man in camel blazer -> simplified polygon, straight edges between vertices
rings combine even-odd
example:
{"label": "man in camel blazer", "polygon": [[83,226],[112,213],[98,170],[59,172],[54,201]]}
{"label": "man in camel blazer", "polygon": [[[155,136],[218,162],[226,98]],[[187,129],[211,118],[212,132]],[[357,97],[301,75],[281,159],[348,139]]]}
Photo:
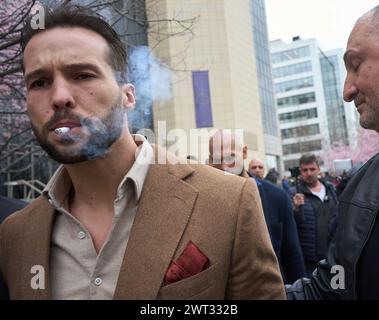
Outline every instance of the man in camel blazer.
{"label": "man in camel blazer", "polygon": [[[274,253],[272,249],[263,216],[256,185],[251,180],[223,174],[217,170],[200,165],[151,165],[141,197],[140,202],[118,278],[114,299],[271,299],[284,298],[282,282]],[[55,210],[45,197],[41,196],[25,209],[13,215],[4,222],[0,233],[1,253],[0,257],[1,268],[9,287],[11,299],[51,299],[49,280],[49,255]],[[210,260],[210,265],[205,271],[183,280],[167,285],[162,285],[168,265],[181,254],[190,239],[198,246]],[[31,282],[34,275],[31,271],[33,266],[42,266],[45,273],[45,289],[32,289]]]}
{"label": "man in camel blazer", "polygon": [[114,73],[125,69],[126,55],[122,43],[110,26],[81,7],[68,5],[52,10],[45,7],[45,29],[33,29],[27,21],[22,40],[24,76],[27,88],[27,108],[35,136],[46,152],[62,165],[50,180],[42,195],[27,207],[6,219],[0,227],[0,273],[8,287],[10,299],[285,299],[283,283],[264,219],[256,185],[250,180],[225,175],[220,171],[201,165],[179,164],[176,158],[168,156],[158,148],[154,149],[142,135],[131,135],[128,129],[126,111],[135,105],[134,87],[130,84],[119,85]]}

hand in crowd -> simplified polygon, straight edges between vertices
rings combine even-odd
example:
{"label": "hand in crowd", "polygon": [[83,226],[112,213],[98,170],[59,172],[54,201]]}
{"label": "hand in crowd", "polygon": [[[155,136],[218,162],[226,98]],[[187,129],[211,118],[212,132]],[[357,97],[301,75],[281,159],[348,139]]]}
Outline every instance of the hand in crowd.
{"label": "hand in crowd", "polygon": [[294,208],[295,211],[299,211],[300,207],[300,206],[304,205],[304,194],[300,193],[296,193],[293,198],[293,202]]}

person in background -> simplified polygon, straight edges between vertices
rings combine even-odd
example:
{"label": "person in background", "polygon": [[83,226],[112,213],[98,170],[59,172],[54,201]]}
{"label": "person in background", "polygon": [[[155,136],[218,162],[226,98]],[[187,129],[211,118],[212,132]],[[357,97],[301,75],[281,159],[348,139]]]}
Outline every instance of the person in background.
{"label": "person in background", "polygon": [[265,178],[265,180],[270,182],[276,185],[277,185],[280,174],[279,173],[275,168],[270,168]]}
{"label": "person in background", "polygon": [[[292,283],[294,280],[306,275],[305,270],[304,261],[292,212],[292,205],[289,196],[282,190],[270,182],[261,179],[255,176],[253,178],[257,184],[266,221],[273,247],[279,262],[283,278],[285,283]],[[209,144],[209,162],[211,166],[235,175],[250,179],[248,173],[245,169],[243,163],[246,158],[248,149],[242,143],[240,139],[229,130],[220,130],[211,137]],[[229,154],[234,156],[230,159],[221,156]],[[222,159],[216,164],[215,159]]]}
{"label": "person in background", "polygon": [[12,213],[21,209],[25,207],[28,203],[24,201],[17,199],[6,197],[0,195],[0,223],[8,216]]}
{"label": "person in background", "polygon": [[[28,203],[24,201],[7,197],[1,196],[0,194],[0,225],[3,221],[3,220],[14,212],[20,210],[25,207]],[[7,300],[9,297],[8,289],[1,274],[0,275],[0,300]]]}
{"label": "person in background", "polygon": [[282,181],[281,182],[282,189],[287,193],[289,194],[290,193],[290,189],[291,187],[290,182],[288,177],[283,177]]}
{"label": "person in background", "polygon": [[312,273],[318,261],[325,258],[327,252],[330,226],[334,210],[337,203],[337,196],[332,184],[319,179],[320,169],[318,160],[316,156],[312,154],[305,154],[299,159],[300,171],[300,177],[298,185],[290,189],[291,194],[293,198],[293,208],[301,245],[303,252],[307,273],[308,275]]}
{"label": "person in background", "polygon": [[249,163],[248,170],[249,174],[260,179],[263,179],[264,177],[265,168],[264,167],[264,162],[261,160],[257,158],[253,158]]}

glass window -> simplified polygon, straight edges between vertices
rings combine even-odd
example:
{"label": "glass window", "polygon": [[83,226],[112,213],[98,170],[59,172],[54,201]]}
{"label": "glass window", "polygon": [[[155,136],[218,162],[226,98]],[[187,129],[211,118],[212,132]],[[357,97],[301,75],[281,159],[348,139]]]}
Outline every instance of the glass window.
{"label": "glass window", "polygon": [[304,57],[310,56],[310,50],[309,46],[303,46],[305,47],[296,48],[276,53],[272,54],[272,62],[275,63],[279,63],[285,61],[287,61]]}
{"label": "glass window", "polygon": [[317,115],[317,110],[318,109],[314,108],[312,109],[302,110],[298,111],[281,114],[279,115],[279,119],[280,123],[285,123],[298,121],[310,119],[317,118],[318,114]]}
{"label": "glass window", "polygon": [[312,92],[308,93],[294,96],[284,97],[286,98],[281,98],[277,100],[277,104],[278,108],[282,108],[290,106],[305,104],[314,102],[316,101],[315,92]]}
{"label": "glass window", "polygon": [[320,133],[319,125],[317,124],[312,124],[314,125],[309,125],[291,128],[281,130],[282,139],[287,139],[315,135]]}
{"label": "glass window", "polygon": [[321,140],[314,140],[312,141],[306,141],[292,144],[284,145],[283,146],[283,154],[286,155],[299,153],[303,153],[315,151],[320,150],[322,149]]}
{"label": "glass window", "polygon": [[311,87],[315,84],[314,83],[313,77],[306,77],[304,78],[298,79],[277,83],[275,86],[276,93],[280,93],[304,88]]}
{"label": "glass window", "polygon": [[312,66],[311,61],[306,61],[306,62],[295,64],[285,66],[273,69],[273,74],[274,78],[278,78],[296,74],[304,73],[307,72],[312,71]]}

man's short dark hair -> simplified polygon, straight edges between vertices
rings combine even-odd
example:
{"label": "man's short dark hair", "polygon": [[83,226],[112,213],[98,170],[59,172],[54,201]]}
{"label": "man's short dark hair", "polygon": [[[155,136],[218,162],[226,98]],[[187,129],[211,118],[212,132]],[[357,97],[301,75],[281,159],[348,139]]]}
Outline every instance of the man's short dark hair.
{"label": "man's short dark hair", "polygon": [[299,165],[306,165],[314,163],[316,163],[317,166],[319,166],[319,162],[318,157],[317,157],[313,154],[305,154],[303,155],[302,155],[299,161]]}
{"label": "man's short dark hair", "polygon": [[44,29],[33,29],[31,22],[33,17],[31,15],[25,22],[22,32],[21,42],[22,52],[24,52],[26,46],[33,36],[46,30],[58,27],[80,27],[95,32],[104,38],[109,45],[108,62],[114,71],[119,71],[123,74],[126,69],[127,59],[127,55],[124,43],[120,39],[115,31],[100,15],[85,7],[71,4],[65,4],[54,8],[50,8],[46,6],[43,7],[45,20],[44,23]]}

